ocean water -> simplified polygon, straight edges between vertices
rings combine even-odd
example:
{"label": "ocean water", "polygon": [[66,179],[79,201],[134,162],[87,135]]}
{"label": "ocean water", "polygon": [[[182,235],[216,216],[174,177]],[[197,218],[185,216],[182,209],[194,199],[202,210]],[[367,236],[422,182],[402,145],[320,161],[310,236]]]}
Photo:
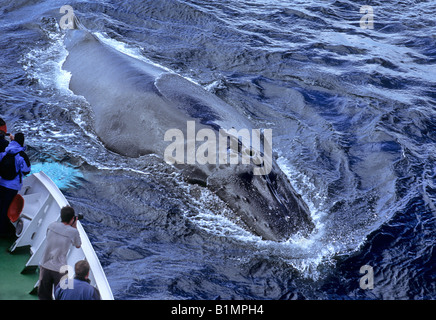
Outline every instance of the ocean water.
{"label": "ocean water", "polygon": [[[436,129],[436,1],[366,1],[180,0],[124,1],[116,0],[59,2],[23,0],[0,2],[0,116],[6,120],[10,132],[25,132],[29,155],[36,169],[50,168],[51,176],[61,181],[66,197],[77,210],[85,215],[84,226],[105,270],[116,299],[435,299]],[[68,53],[63,43],[65,31],[58,26],[63,15],[59,10],[64,3],[70,5],[83,25],[107,44],[138,59],[158,65],[193,81],[221,98],[252,121],[255,127],[272,129],[274,150],[279,165],[309,206],[316,228],[309,237],[295,236],[283,242],[265,241],[245,230],[229,218],[227,205],[207,189],[184,182],[175,168],[165,164],[158,155],[128,158],[107,150],[94,131],[92,110],[84,98],[73,94],[68,87],[70,76],[61,66]],[[360,271],[366,265],[373,269],[373,286],[369,288],[360,280],[371,275]],[[372,6],[373,29],[369,23],[368,11],[360,12],[363,5]],[[55,163],[66,169],[57,171]]]}

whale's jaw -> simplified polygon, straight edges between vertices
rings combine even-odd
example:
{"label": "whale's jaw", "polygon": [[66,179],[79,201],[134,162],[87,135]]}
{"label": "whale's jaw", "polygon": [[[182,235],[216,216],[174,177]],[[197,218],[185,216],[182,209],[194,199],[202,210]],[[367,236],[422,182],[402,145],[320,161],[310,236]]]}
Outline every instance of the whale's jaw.
{"label": "whale's jaw", "polygon": [[282,241],[286,241],[293,235],[298,233],[302,236],[308,236],[314,228],[309,209],[301,197],[292,187],[288,179],[275,163],[270,173],[266,175],[254,175],[251,166],[240,166],[228,167],[215,172],[208,177],[208,186],[212,190],[229,205],[245,225],[249,231],[265,240]]}

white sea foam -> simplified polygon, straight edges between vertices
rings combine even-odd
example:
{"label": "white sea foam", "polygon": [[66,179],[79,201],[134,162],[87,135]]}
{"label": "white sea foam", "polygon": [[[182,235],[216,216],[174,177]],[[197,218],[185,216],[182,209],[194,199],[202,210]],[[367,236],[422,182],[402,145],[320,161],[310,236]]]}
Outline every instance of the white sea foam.
{"label": "white sea foam", "polygon": [[47,35],[50,39],[52,43],[49,47],[45,48],[36,47],[24,55],[19,61],[23,66],[29,77],[38,81],[42,88],[49,90],[56,89],[65,94],[71,95],[72,93],[69,88],[69,83],[71,78],[71,74],[63,69],[62,66],[68,54],[68,53],[63,43],[63,33],[59,32],[47,32]]}

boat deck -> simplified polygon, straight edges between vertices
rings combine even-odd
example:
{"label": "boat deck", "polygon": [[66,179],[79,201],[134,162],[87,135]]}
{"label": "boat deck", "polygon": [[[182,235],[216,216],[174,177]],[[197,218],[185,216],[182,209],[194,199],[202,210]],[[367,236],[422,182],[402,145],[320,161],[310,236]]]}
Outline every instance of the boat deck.
{"label": "boat deck", "polygon": [[37,271],[26,274],[21,274],[21,272],[25,266],[30,256],[29,248],[21,248],[16,250],[12,253],[9,253],[8,250],[14,242],[14,239],[8,239],[0,238],[0,300],[34,300],[38,299],[36,294],[30,294],[34,287],[34,286],[38,279],[39,275]]}

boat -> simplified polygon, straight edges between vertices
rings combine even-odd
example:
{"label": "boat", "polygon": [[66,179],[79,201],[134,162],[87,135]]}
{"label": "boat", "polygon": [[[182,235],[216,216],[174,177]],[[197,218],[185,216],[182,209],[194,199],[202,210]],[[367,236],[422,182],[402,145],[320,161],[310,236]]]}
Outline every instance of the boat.
{"label": "boat", "polygon": [[[0,299],[31,299],[22,292],[35,293],[38,286],[38,266],[43,254],[46,244],[46,231],[49,224],[55,221],[60,221],[60,211],[62,207],[70,205],[57,186],[42,170],[27,177],[23,181],[23,186],[18,194],[25,201],[22,210],[15,222],[11,219],[16,228],[16,239],[6,251],[1,248],[0,259]],[[71,247],[67,256],[67,264],[71,275],[74,270],[74,266],[77,261],[86,259],[90,266],[90,272],[89,279],[92,285],[99,290],[102,300],[114,300],[113,294],[101,264],[87,235],[80,221],[77,221],[77,227],[82,243],[80,248]],[[5,247],[7,240],[1,239],[0,247]],[[31,288],[23,288],[29,286],[29,281],[35,281]],[[18,269],[20,263],[23,263],[21,273]]]}

